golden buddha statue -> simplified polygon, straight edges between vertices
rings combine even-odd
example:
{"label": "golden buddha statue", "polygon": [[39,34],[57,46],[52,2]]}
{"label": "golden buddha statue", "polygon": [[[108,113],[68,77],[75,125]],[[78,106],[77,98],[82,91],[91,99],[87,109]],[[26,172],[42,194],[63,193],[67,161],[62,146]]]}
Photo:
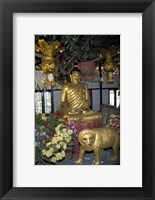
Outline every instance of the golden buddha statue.
{"label": "golden buddha statue", "polygon": [[86,83],[81,83],[80,80],[81,71],[76,67],[74,67],[71,72],[70,75],[71,82],[69,83],[64,84],[63,89],[62,87],[61,102],[64,106],[64,116],[68,118],[68,120],[74,119],[73,120],[76,122],[88,122],[101,121],[102,119],[102,114],[91,110],[90,107],[91,102],[89,92],[88,87]]}

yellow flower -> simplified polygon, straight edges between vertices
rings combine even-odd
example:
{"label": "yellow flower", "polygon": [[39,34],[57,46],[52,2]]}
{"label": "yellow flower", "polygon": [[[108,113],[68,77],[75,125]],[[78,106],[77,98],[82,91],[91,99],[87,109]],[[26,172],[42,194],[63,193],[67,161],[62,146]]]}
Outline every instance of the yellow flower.
{"label": "yellow flower", "polygon": [[58,143],[62,146],[63,144],[62,140],[61,142]]}
{"label": "yellow flower", "polygon": [[65,150],[67,149],[67,145],[65,143],[63,146],[64,151]]}
{"label": "yellow flower", "polygon": [[56,127],[55,129],[56,133],[58,131],[58,127]]}
{"label": "yellow flower", "polygon": [[53,157],[49,160],[53,163],[56,163],[57,160],[56,157]]}
{"label": "yellow flower", "polygon": [[60,149],[61,146],[58,144],[56,146],[57,149]]}
{"label": "yellow flower", "polygon": [[65,133],[61,133],[59,136],[63,138],[64,134]]}
{"label": "yellow flower", "polygon": [[66,138],[70,135],[68,133],[64,133],[64,137]]}
{"label": "yellow flower", "polygon": [[55,128],[58,129],[61,127],[63,127],[63,123],[61,123]]}
{"label": "yellow flower", "polygon": [[59,136],[57,138],[58,141],[63,141],[63,138]]}
{"label": "yellow flower", "polygon": [[43,156],[44,155],[46,154],[46,150],[44,148],[42,151]]}
{"label": "yellow flower", "polygon": [[71,135],[73,134],[73,131],[72,130],[68,130],[68,134]]}
{"label": "yellow flower", "polygon": [[65,151],[63,149],[61,152],[63,159],[65,156]]}
{"label": "yellow flower", "polygon": [[47,152],[46,150],[46,156],[49,157],[53,154],[53,150],[55,150],[51,147]]}
{"label": "yellow flower", "polygon": [[45,121],[47,118],[44,113],[43,115],[42,113],[42,115],[41,119]]}
{"label": "yellow flower", "polygon": [[56,131],[57,135],[60,135],[61,134],[60,130],[58,130]]}
{"label": "yellow flower", "polygon": [[53,137],[52,140],[52,144],[57,144],[57,140],[56,137]]}
{"label": "yellow flower", "polygon": [[54,150],[53,146],[52,148],[51,146],[49,150],[53,152]]}
{"label": "yellow flower", "polygon": [[57,161],[62,159],[62,154],[61,153],[57,153],[56,156]]}
{"label": "yellow flower", "polygon": [[53,142],[48,142],[46,145],[46,147],[49,147],[52,143]]}
{"label": "yellow flower", "polygon": [[67,131],[66,127],[65,129],[64,127],[62,130],[63,133]]}

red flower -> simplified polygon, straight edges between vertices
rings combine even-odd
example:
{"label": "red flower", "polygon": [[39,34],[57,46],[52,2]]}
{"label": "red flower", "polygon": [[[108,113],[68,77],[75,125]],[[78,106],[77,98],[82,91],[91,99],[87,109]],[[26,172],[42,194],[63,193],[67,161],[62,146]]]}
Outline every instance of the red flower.
{"label": "red flower", "polygon": [[63,113],[58,110],[56,110],[55,114],[57,118],[58,116],[58,118],[63,116]]}
{"label": "red flower", "polygon": [[44,123],[44,125],[47,125],[49,123],[48,119],[48,117]]}
{"label": "red flower", "polygon": [[58,117],[60,117],[61,113],[59,110],[56,110],[55,115]]}

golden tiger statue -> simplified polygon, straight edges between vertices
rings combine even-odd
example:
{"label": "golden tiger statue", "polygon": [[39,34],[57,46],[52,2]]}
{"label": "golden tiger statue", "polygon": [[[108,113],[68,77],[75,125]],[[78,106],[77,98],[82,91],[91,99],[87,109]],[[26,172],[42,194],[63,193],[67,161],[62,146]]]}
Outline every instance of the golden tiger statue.
{"label": "golden tiger statue", "polygon": [[77,160],[75,162],[76,164],[80,164],[82,162],[85,151],[94,151],[95,157],[95,165],[99,165],[100,164],[101,154],[103,151],[103,149],[110,148],[111,146],[114,152],[114,153],[111,159],[112,160],[117,160],[119,157],[120,139],[120,137],[118,133],[113,129],[109,127],[103,127],[103,128],[85,129],[80,132],[78,138],[80,145],[79,156]]}

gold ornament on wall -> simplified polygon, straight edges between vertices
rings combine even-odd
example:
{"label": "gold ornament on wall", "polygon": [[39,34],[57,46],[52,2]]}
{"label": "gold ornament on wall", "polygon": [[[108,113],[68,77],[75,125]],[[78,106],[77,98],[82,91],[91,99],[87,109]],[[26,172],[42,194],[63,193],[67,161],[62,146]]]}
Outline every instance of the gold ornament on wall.
{"label": "gold ornament on wall", "polygon": [[108,48],[109,49],[104,49],[104,48],[99,51],[98,55],[99,59],[102,58],[104,59],[100,60],[101,64],[102,62],[101,68],[100,70],[98,66],[96,69],[96,75],[100,74],[101,78],[100,81],[103,82],[104,82],[104,75],[106,75],[106,82],[109,83],[114,83],[114,80],[118,85],[119,80],[120,66],[120,50],[119,46],[113,45]]}
{"label": "gold ornament on wall", "polygon": [[107,72],[107,83],[113,83],[114,82],[113,73],[116,69],[117,66],[116,61],[115,63],[112,57],[112,53],[108,50],[107,49],[106,54],[104,66],[104,70]]}
{"label": "gold ornament on wall", "polygon": [[58,85],[57,81],[55,81],[55,77],[59,76],[58,75],[58,71],[59,67],[57,62],[56,55],[59,52],[63,53],[64,49],[59,47],[61,47],[61,42],[56,40],[50,44],[49,44],[43,39],[39,39],[35,49],[37,53],[38,52],[41,52],[42,54],[41,60],[42,60],[41,64],[41,68],[42,72],[46,74],[47,76],[47,78],[45,78],[42,80],[42,84],[44,88],[48,86],[52,86],[53,87],[54,85]]}
{"label": "gold ornament on wall", "polygon": [[45,88],[47,87],[47,79],[45,78],[44,77],[41,81],[42,87]]}

